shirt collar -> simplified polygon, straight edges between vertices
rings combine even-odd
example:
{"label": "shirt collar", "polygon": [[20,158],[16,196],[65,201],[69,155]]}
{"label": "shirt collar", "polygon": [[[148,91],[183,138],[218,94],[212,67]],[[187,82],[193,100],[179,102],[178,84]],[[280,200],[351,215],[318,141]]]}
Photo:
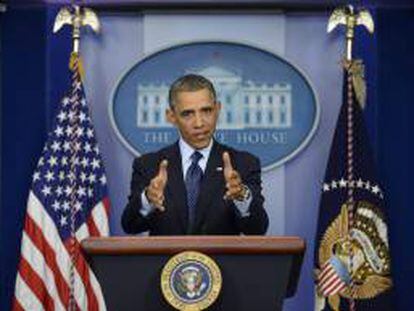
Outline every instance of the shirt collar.
{"label": "shirt collar", "polygon": [[180,136],[179,142],[179,146],[181,155],[183,162],[191,161],[190,156],[196,151],[200,152],[201,153],[203,157],[201,158],[206,161],[207,161],[208,158],[212,148],[214,140],[212,138],[211,140],[209,144],[209,145],[204,148],[200,149],[196,149],[191,146],[181,137]]}

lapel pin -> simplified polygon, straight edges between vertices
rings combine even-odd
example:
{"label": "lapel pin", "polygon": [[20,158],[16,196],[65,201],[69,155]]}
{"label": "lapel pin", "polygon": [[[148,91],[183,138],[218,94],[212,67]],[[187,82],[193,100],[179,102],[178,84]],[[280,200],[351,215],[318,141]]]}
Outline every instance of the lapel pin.
{"label": "lapel pin", "polygon": [[223,168],[222,167],[218,167],[217,166],[216,171],[219,172],[223,171]]}

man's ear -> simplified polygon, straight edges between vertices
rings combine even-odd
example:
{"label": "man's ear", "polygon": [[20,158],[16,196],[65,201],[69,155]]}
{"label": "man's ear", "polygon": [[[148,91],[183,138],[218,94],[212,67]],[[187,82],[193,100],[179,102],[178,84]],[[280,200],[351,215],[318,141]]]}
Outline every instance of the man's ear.
{"label": "man's ear", "polygon": [[174,110],[171,108],[167,108],[165,112],[166,114],[166,120],[170,123],[174,125],[176,124],[176,118]]}

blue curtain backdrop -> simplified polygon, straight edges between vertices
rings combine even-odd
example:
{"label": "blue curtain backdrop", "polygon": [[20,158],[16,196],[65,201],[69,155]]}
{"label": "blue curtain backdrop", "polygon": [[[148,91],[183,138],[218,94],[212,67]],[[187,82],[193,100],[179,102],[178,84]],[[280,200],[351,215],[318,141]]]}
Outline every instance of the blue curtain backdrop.
{"label": "blue curtain backdrop", "polygon": [[377,155],[381,176],[388,188],[390,208],[390,242],[393,259],[392,266],[396,290],[398,310],[411,310],[414,306],[414,297],[410,284],[414,276],[414,249],[412,240],[414,219],[412,183],[414,172],[414,141],[412,135],[414,128],[413,120],[414,110],[413,100],[414,70],[414,41],[409,39],[409,34],[414,32],[414,10],[393,9],[385,10],[378,10],[377,27],[378,34],[377,67],[378,65],[377,110],[375,125],[377,129]]}
{"label": "blue curtain backdrop", "polygon": [[[64,90],[67,79],[67,59],[71,48],[65,32],[59,36],[53,36],[51,32],[56,7],[38,8],[11,8],[0,17],[2,37],[1,64],[2,83],[1,106],[1,138],[2,160],[0,227],[0,310],[9,310],[12,296],[23,220],[31,175],[41,149],[57,103]],[[410,279],[414,278],[413,257],[414,250],[411,240],[414,217],[409,189],[414,166],[411,160],[413,156],[412,140],[410,136],[414,129],[414,123],[410,120],[413,114],[412,93],[414,63],[412,57],[414,50],[414,43],[403,35],[414,32],[414,11],[410,9],[399,9],[377,8],[376,13],[377,34],[374,40],[363,36],[355,51],[366,59],[369,93],[374,104],[368,107],[365,112],[381,177],[388,190],[390,208],[389,223],[393,263],[393,274],[396,285],[397,301],[395,310],[410,310],[414,305],[414,299],[410,289]],[[293,301],[288,303],[289,310],[306,310],[298,307]],[[312,310],[314,306],[308,305],[307,310]],[[312,249],[308,248],[308,256],[312,253]],[[310,297],[312,292],[305,295]]]}
{"label": "blue curtain backdrop", "polygon": [[0,15],[2,36],[1,71],[2,78],[1,119],[1,183],[0,240],[0,271],[1,275],[0,284],[0,310],[10,310],[10,300],[12,295],[21,235],[22,223],[24,217],[26,200],[32,172],[37,161],[35,157],[41,150],[43,141],[46,136],[47,116],[46,87],[46,63],[45,50],[46,38],[45,25],[47,17],[45,9],[34,9],[30,10],[13,10]]}
{"label": "blue curtain backdrop", "polygon": [[57,104],[69,82],[68,67],[68,56],[72,47],[68,36],[69,32],[64,30],[62,36],[53,36],[52,31],[54,18],[57,12],[57,7],[15,6],[9,4],[6,12],[0,15],[1,48],[1,180],[0,237],[0,310],[10,310],[14,289],[14,285],[20,250],[20,243],[27,199],[31,182],[32,175],[45,141]]}

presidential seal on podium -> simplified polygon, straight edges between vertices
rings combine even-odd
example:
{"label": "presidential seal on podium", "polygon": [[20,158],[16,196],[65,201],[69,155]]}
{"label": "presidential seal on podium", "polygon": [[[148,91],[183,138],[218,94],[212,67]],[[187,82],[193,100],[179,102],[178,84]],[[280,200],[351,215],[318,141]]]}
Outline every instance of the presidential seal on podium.
{"label": "presidential seal on podium", "polygon": [[207,308],[215,302],[220,292],[222,284],[222,278],[220,270],[218,266],[213,259],[206,255],[198,252],[190,251],[186,251],[176,255],[169,260],[162,270],[161,279],[161,288],[164,297],[169,304],[178,310],[185,311],[194,311],[203,310]]}

